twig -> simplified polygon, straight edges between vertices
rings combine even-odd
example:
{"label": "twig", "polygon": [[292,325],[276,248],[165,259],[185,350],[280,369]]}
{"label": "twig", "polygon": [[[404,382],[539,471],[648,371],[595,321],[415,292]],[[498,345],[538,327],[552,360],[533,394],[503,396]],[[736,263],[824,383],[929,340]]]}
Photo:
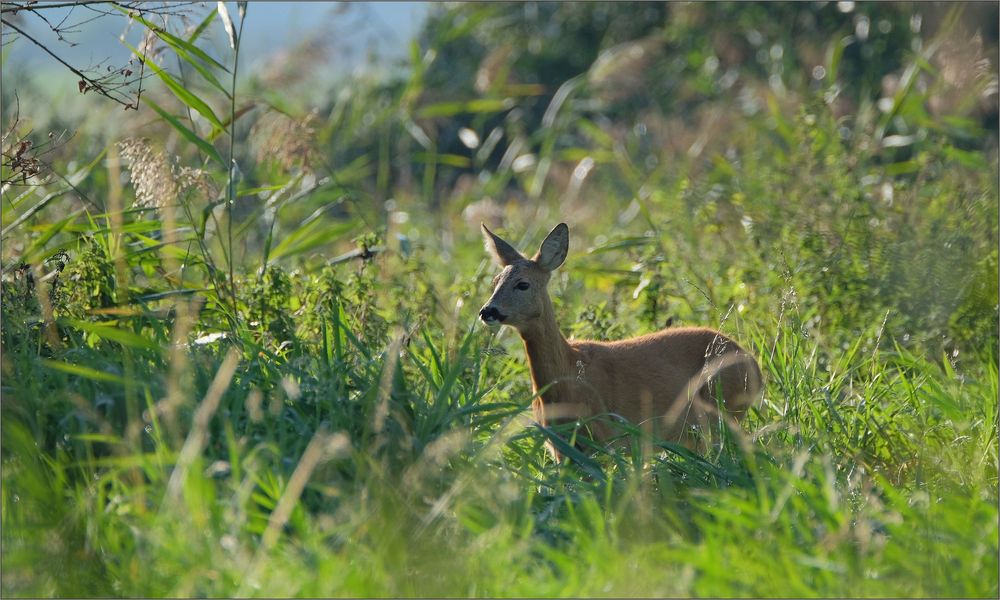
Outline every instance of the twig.
{"label": "twig", "polygon": [[[135,105],[125,101],[113,95],[113,90],[109,90],[99,81],[89,77],[56,54],[45,45],[6,19],[0,19],[0,23],[18,33],[23,37],[40,48],[62,65],[80,78],[86,85],[83,90],[90,88],[95,90],[102,95],[122,105],[127,109],[138,109],[138,96]],[[141,77],[140,79],[140,95],[141,93]]]}
{"label": "twig", "polygon": [[14,229],[37,213],[50,203],[54,199],[68,192],[72,188],[68,187],[49,194],[40,201],[34,206],[19,217],[0,232],[0,237],[5,237]]}
{"label": "twig", "polygon": [[40,9],[46,10],[51,9],[68,8],[93,4],[106,4],[111,3],[118,4],[107,0],[82,0],[77,2],[49,3],[41,5],[23,5],[16,3],[6,2],[2,3],[5,8],[0,9],[0,14],[13,13],[17,13],[23,11],[27,11],[35,13]]}

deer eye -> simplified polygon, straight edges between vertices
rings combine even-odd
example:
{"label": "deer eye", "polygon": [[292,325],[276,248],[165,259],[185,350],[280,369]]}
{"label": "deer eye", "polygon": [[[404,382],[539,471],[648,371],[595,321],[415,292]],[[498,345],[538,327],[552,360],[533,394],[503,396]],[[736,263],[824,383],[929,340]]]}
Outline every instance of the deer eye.
{"label": "deer eye", "polygon": [[530,283],[526,281],[519,281],[515,286],[516,289],[521,290],[526,290],[530,287]]}

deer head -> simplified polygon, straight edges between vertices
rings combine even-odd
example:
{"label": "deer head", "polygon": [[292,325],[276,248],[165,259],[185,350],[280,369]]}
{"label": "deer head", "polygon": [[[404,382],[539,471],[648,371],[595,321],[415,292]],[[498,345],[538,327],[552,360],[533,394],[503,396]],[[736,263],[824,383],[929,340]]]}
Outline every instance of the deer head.
{"label": "deer head", "polygon": [[537,253],[530,259],[523,256],[507,242],[494,234],[483,224],[482,229],[486,249],[503,269],[493,280],[494,292],[480,312],[480,319],[489,326],[509,325],[521,331],[542,316],[550,305],[547,288],[551,272],[562,264],[567,256],[569,233],[566,223],[559,223],[544,239]]}

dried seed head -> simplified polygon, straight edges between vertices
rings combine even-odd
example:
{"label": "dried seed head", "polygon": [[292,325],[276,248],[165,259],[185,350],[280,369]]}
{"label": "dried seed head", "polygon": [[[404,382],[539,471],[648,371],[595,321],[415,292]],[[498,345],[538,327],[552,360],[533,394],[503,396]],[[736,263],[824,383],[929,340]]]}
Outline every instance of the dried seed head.
{"label": "dried seed head", "polygon": [[220,195],[220,191],[216,183],[212,180],[207,171],[199,168],[193,168],[184,166],[176,170],[177,183],[181,190],[186,192],[195,191],[205,198],[212,199],[216,198]]}
{"label": "dried seed head", "polygon": [[290,171],[297,166],[308,172],[316,158],[316,128],[318,121],[318,115],[314,111],[298,120],[278,112],[268,112],[253,127],[252,138],[257,140],[256,155],[258,163],[276,162],[284,171]]}
{"label": "dried seed head", "polygon": [[958,88],[967,89],[980,73],[979,62],[983,55],[982,37],[977,34],[970,37],[950,37],[945,40],[933,60],[940,68],[941,77],[948,85]]}
{"label": "dried seed head", "polygon": [[135,192],[137,206],[161,208],[170,204],[177,196],[178,189],[173,174],[173,170],[163,151],[153,148],[149,140],[145,138],[129,138],[119,143],[119,149],[122,156],[129,164],[131,179]]}
{"label": "dried seed head", "polygon": [[182,193],[196,192],[205,198],[216,198],[219,194],[218,188],[207,172],[201,169],[177,165],[176,157],[169,157],[161,150],[154,147],[147,138],[128,138],[119,143],[119,149],[122,157],[128,164],[138,206],[157,208],[168,206]]}

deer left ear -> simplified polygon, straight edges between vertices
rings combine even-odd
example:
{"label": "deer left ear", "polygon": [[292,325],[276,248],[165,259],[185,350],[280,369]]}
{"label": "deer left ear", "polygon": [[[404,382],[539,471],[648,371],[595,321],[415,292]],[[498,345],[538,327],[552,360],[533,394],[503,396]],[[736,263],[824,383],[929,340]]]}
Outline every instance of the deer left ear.
{"label": "deer left ear", "polygon": [[522,255],[508,243],[492,232],[481,222],[481,227],[484,239],[486,249],[493,257],[496,262],[502,266],[507,266],[524,259]]}
{"label": "deer left ear", "polygon": [[568,252],[568,245],[569,235],[568,226],[564,223],[560,223],[552,229],[543,241],[537,253],[533,259],[536,262],[544,269],[548,271],[552,271],[559,267],[564,261]]}

